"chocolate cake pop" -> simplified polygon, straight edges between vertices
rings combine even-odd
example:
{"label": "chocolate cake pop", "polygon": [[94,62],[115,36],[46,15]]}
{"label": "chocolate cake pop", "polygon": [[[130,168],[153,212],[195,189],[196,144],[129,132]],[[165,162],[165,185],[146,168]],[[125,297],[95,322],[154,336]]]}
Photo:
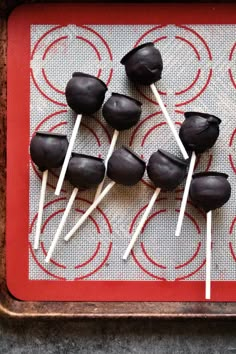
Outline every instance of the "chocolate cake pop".
{"label": "chocolate cake pop", "polygon": [[[135,125],[139,121],[141,114],[141,106],[142,104],[138,101],[128,96],[117,93],[112,93],[112,95],[103,106],[103,115],[106,121],[115,129],[113,135],[112,139],[105,162],[106,167],[108,162],[108,161],[112,154],[114,150],[117,139],[120,131],[128,129]],[[104,183],[104,179],[98,187],[94,200],[99,196],[102,190]]]}
{"label": "chocolate cake pop", "polygon": [[107,89],[106,84],[101,80],[91,75],[79,72],[72,73],[72,78],[68,81],[65,92],[67,103],[72,110],[77,114],[85,114],[89,115],[94,113],[100,109],[103,103]]}
{"label": "chocolate cake pop", "polygon": [[183,115],[185,116],[185,120],[180,128],[179,135],[183,143],[187,150],[192,152],[189,168],[188,174],[181,204],[175,235],[179,236],[181,231],[183,220],[188,198],[189,190],[196,161],[196,154],[201,153],[210,148],[214,145],[219,135],[219,125],[222,121],[220,119],[213,115],[205,113],[193,112],[187,112]]}
{"label": "chocolate cake pop", "polygon": [[99,158],[92,156],[81,154],[76,153],[72,153],[72,157],[69,163],[66,176],[70,183],[75,187],[81,190],[92,188],[97,186],[103,179],[105,172],[105,166],[103,160]]}
{"label": "chocolate cake pop", "polygon": [[136,84],[145,85],[149,85],[162,111],[171,130],[176,142],[178,145],[184,158],[184,159],[188,159],[188,155],[182,142],[179,137],[174,125],[158,92],[154,83],[162,78],[161,77],[163,67],[163,63],[161,55],[159,50],[155,47],[153,43],[149,42],[137,47],[128,52],[121,60],[121,64],[125,66],[126,73],[129,79]]}
{"label": "chocolate cake pop", "polygon": [[107,170],[107,174],[112,180],[88,209],[79,220],[76,224],[66,236],[64,239],[67,241],[71,238],[78,229],[108,193],[111,189],[116,183],[125,185],[126,186],[132,186],[136,184],[140,181],[144,174],[146,167],[145,162],[135,153],[130,149],[126,147],[122,147],[121,149],[115,151],[110,158],[108,162]]}
{"label": "chocolate cake pop", "polygon": [[136,154],[130,149],[126,147],[122,147],[122,148],[115,151],[112,155],[108,162],[107,171],[107,176],[118,184],[121,184],[126,186],[130,186],[134,185],[139,182],[143,176],[145,169],[145,162]]}
{"label": "chocolate cake pop", "polygon": [[99,158],[92,156],[81,154],[76,153],[72,153],[72,157],[69,162],[66,176],[69,181],[74,187],[70,198],[67,205],[64,213],[60,222],[57,230],[45,260],[47,264],[50,260],[62,231],[72,206],[79,190],[89,189],[95,187],[103,180],[105,172],[105,166],[103,160]]}
{"label": "chocolate cake pop", "polygon": [[152,154],[149,160],[147,167],[147,172],[149,177],[156,187],[161,189],[164,191],[172,191],[182,182],[186,175],[187,163],[174,155],[171,154],[166,151],[159,149],[158,151]]}
{"label": "chocolate cake pop", "polygon": [[66,152],[68,147],[68,141],[66,135],[45,132],[38,131],[31,140],[30,145],[30,154],[33,161],[38,167],[40,171],[49,170],[53,168],[57,168],[61,166],[65,157]]}
{"label": "chocolate cake pop", "polygon": [[205,113],[193,112],[187,112],[183,115],[185,116],[185,120],[182,124],[179,133],[179,135],[183,143],[187,150],[192,151],[198,154],[203,152],[212,147],[215,143],[219,135],[219,127],[221,120],[217,117],[213,115]]}
{"label": "chocolate cake pop", "polygon": [[158,151],[152,154],[149,160],[147,167],[147,172],[149,177],[154,184],[156,188],[142,217],[139,223],[123,256],[123,258],[125,261],[128,257],[142,229],[158,196],[161,190],[167,191],[171,191],[175,189],[184,179],[186,174],[187,164],[186,162],[171,154],[166,151],[159,149]]}
{"label": "chocolate cake pop", "polygon": [[212,211],[223,206],[229,199],[231,195],[231,188],[230,184],[227,179],[228,175],[224,173],[214,172],[210,172],[206,172],[198,173],[194,174],[190,188],[190,197],[195,205],[203,209],[207,214],[207,231],[206,254],[206,272],[205,295],[206,300],[211,298],[211,239]]}
{"label": "chocolate cake pop", "polygon": [[62,135],[53,133],[41,132],[37,132],[31,140],[30,145],[30,154],[33,161],[43,173],[42,178],[42,182],[40,196],[38,213],[34,243],[34,249],[38,249],[39,245],[39,241],[41,230],[43,211],[46,189],[48,174],[49,169],[57,168],[61,166],[65,157],[68,146],[68,141],[66,135]]}
{"label": "chocolate cake pop", "polygon": [[70,140],[68,149],[65,158],[58,181],[55,193],[57,195],[59,195],[61,190],[64,179],[75,141],[78,130],[81,122],[82,114],[92,114],[99,110],[104,100],[107,87],[104,82],[97,78],[91,75],[79,72],[74,72],[72,77],[67,84],[65,92],[67,102],[70,107],[77,115],[77,116]]}
{"label": "chocolate cake pop", "polygon": [[112,95],[107,101],[104,105],[102,111],[104,117],[108,124],[118,131],[129,129],[138,123],[141,115],[141,107],[142,103],[128,96],[117,93],[112,93]]}
{"label": "chocolate cake pop", "polygon": [[156,48],[152,42],[148,42],[137,47],[133,49],[124,56],[121,60],[121,64],[125,66],[126,73],[130,80],[138,84],[146,85],[150,85],[161,79],[161,76],[163,68],[163,63],[160,51]]}
{"label": "chocolate cake pop", "polygon": [[196,206],[200,207],[206,212],[214,210],[221,207],[229,200],[231,193],[231,188],[230,184],[227,179],[228,175],[224,173],[214,172],[200,172],[202,173],[197,173],[192,176],[192,182],[190,188],[190,197]]}

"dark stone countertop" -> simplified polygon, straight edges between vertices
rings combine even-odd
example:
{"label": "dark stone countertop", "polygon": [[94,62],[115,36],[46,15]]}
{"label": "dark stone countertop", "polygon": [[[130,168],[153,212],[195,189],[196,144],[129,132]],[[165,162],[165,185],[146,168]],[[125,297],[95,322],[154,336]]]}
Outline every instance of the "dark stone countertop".
{"label": "dark stone countertop", "polygon": [[230,321],[221,322],[201,320],[174,321],[140,320],[114,320],[46,321],[37,320],[31,321],[14,321],[13,320],[0,320],[0,349],[1,353],[13,354],[44,353],[50,354],[57,353],[67,353],[71,354],[84,353],[93,353],[100,354],[104,353],[115,354],[129,353],[168,354],[185,354],[189,353],[200,354],[232,354],[236,353],[236,327],[234,322]]}

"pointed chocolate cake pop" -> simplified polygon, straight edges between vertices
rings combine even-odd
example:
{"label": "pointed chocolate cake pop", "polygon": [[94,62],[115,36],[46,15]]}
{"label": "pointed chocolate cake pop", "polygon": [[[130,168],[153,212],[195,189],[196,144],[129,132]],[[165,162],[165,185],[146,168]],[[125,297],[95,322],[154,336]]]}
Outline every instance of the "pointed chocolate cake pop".
{"label": "pointed chocolate cake pop", "polygon": [[106,91],[107,91],[107,87],[103,81],[91,75],[79,72],[74,72],[72,77],[67,84],[65,92],[67,103],[73,111],[74,111],[78,114],[92,114],[99,110],[104,100]]}
{"label": "pointed chocolate cake pop", "polygon": [[187,150],[191,151],[195,151],[197,153],[201,153],[210,148],[214,145],[219,135],[219,127],[221,120],[217,117],[213,115],[205,113],[193,112],[187,112],[183,115],[185,116],[185,120],[181,126],[179,133],[179,135],[183,143]]}
{"label": "pointed chocolate cake pop", "polygon": [[134,185],[140,181],[144,174],[146,167],[145,162],[135,153],[130,149],[126,147],[122,147],[122,148],[115,151],[112,155],[108,162],[107,171],[107,176],[118,184],[121,184],[126,186],[130,186]]}
{"label": "pointed chocolate cake pop", "polygon": [[149,177],[156,187],[161,189],[164,191],[172,191],[182,182],[186,175],[187,163],[184,161],[166,151],[159,149],[158,151],[152,154],[149,160],[147,167],[147,172]]}
{"label": "pointed chocolate cake pop", "polygon": [[104,117],[108,124],[112,126],[115,129],[119,131],[129,129],[133,126],[138,123],[141,115],[141,107],[142,103],[131,97],[122,94],[116,93],[112,93],[112,95],[107,101],[104,105],[102,112]]}
{"label": "pointed chocolate cake pop", "polygon": [[82,118],[82,114],[92,114],[99,110],[104,100],[107,87],[104,82],[97,78],[91,75],[79,72],[74,72],[72,77],[67,84],[65,92],[67,102],[71,109],[75,111],[77,115],[76,119],[71,136],[69,144],[59,178],[55,192],[56,195],[59,195],[63,184],[68,165],[74,145],[77,134]]}
{"label": "pointed chocolate cake pop", "polygon": [[231,186],[227,179],[228,175],[224,173],[216,172],[212,171],[208,172],[197,173],[193,175],[193,177],[190,188],[190,197],[195,205],[204,210],[207,214],[207,229],[206,252],[206,270],[205,293],[205,298],[210,300],[211,296],[211,245],[212,223],[212,211],[223,206],[229,199],[231,195]]}
{"label": "pointed chocolate cake pop", "polygon": [[47,264],[50,260],[54,251],[64,226],[66,223],[67,219],[76,197],[79,190],[83,190],[95,187],[103,180],[105,172],[105,166],[103,160],[99,158],[93,156],[82,154],[72,153],[72,157],[69,162],[66,176],[70,183],[74,186],[73,190],[55,234],[45,260]]}
{"label": "pointed chocolate cake pop", "polygon": [[68,141],[66,135],[56,134],[55,133],[37,132],[30,142],[30,151],[31,157],[33,161],[43,173],[42,176],[42,182],[40,194],[39,206],[36,226],[36,230],[34,242],[34,249],[38,249],[39,245],[39,239],[40,237],[42,220],[44,203],[48,176],[48,170],[60,167],[63,163],[67,151],[68,145]]}
{"label": "pointed chocolate cake pop", "polygon": [[64,240],[68,241],[85,221],[93,211],[113,187],[116,183],[121,184],[125,186],[132,186],[136,184],[140,181],[144,174],[146,167],[146,165],[144,161],[130,149],[126,147],[122,147],[121,149],[115,151],[110,158],[108,162],[107,170],[107,174],[112,180],[93,203],[87,210],[75,225],[65,237]]}
{"label": "pointed chocolate cake pop", "polygon": [[41,172],[54,168],[57,168],[61,166],[65,157],[66,152],[68,147],[68,141],[66,135],[44,132],[38,131],[32,139],[30,145],[30,154],[33,161],[38,167]]}
{"label": "pointed chocolate cake pop", "polygon": [[105,166],[103,160],[99,158],[92,156],[81,154],[76,153],[72,153],[72,157],[69,162],[66,176],[70,183],[75,187],[81,190],[87,189],[95,187],[103,180],[105,172]]}
{"label": "pointed chocolate cake pop", "polygon": [[186,170],[187,166],[186,162],[171,154],[163,150],[159,149],[158,151],[152,154],[149,160],[147,167],[147,172],[149,177],[154,184],[156,188],[147,206],[137,227],[123,256],[123,258],[125,261],[128,257],[138,237],[141,232],[146,221],[157,198],[162,188],[165,191],[171,191],[177,187],[183,180],[186,174]]}
{"label": "pointed chocolate cake pop", "polygon": [[137,47],[133,49],[124,56],[121,60],[121,64],[125,65],[126,73],[129,79],[135,83],[145,85],[149,85],[161,79],[161,75],[163,68],[163,63],[160,51],[156,48],[152,42],[148,42]]}
{"label": "pointed chocolate cake pop", "polygon": [[190,188],[190,197],[196,206],[200,207],[207,212],[211,210],[214,210],[221,207],[229,200],[231,193],[231,188],[230,184],[227,179],[228,175],[224,173],[214,172],[202,172],[194,174]]}

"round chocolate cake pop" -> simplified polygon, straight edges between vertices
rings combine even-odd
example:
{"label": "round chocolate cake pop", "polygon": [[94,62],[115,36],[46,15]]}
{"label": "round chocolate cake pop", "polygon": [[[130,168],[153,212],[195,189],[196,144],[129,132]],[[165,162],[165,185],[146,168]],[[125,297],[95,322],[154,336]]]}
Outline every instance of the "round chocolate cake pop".
{"label": "round chocolate cake pop", "polygon": [[201,153],[210,148],[214,145],[219,135],[219,125],[221,121],[218,117],[209,114],[196,112],[187,112],[183,115],[185,116],[185,120],[180,128],[179,135],[183,143],[187,150],[191,151],[195,151],[197,153]]}
{"label": "round chocolate cake pop", "polygon": [[159,188],[164,191],[172,191],[182,182],[186,175],[187,163],[175,156],[163,150],[159,149],[158,151],[152,154],[149,160],[147,167],[147,173],[152,182],[154,183],[155,187]]}
{"label": "round chocolate cake pop", "polygon": [[57,168],[61,166],[65,157],[68,146],[68,141],[66,135],[52,133],[42,132],[37,132],[31,140],[30,147],[30,154],[33,161],[38,167],[40,171],[45,171],[53,168]]}
{"label": "round chocolate cake pop", "polygon": [[133,49],[124,56],[121,60],[121,64],[125,65],[126,73],[130,80],[137,84],[148,85],[152,84],[161,79],[161,75],[163,68],[163,63],[160,51],[156,48],[152,42],[148,42],[137,47]]}
{"label": "round chocolate cake pop", "polygon": [[96,186],[103,180],[105,172],[105,166],[103,160],[99,158],[92,156],[81,154],[76,153],[72,153],[72,157],[69,162],[66,176],[70,183],[75,187],[81,189],[79,190],[92,188]]}
{"label": "round chocolate cake pop", "polygon": [[107,171],[107,176],[114,181],[119,184],[125,185],[126,186],[130,186],[134,185],[140,181],[144,174],[146,167],[145,162],[135,153],[130,149],[126,147],[122,147],[114,152],[110,158],[108,162]]}
{"label": "round chocolate cake pop", "polygon": [[92,114],[99,110],[104,100],[106,91],[107,91],[107,87],[103,81],[91,75],[79,72],[74,72],[72,77],[67,84],[65,92],[67,103],[73,111],[74,111],[78,114]]}
{"label": "round chocolate cake pop", "polygon": [[125,130],[130,128],[135,125],[139,121],[141,114],[141,107],[142,103],[128,96],[122,94],[116,93],[112,93],[112,95],[104,105],[102,112],[105,119],[108,123],[110,125],[115,129],[119,131]]}
{"label": "round chocolate cake pop", "polygon": [[215,172],[207,172],[197,173],[193,175],[193,177],[190,188],[190,197],[196,206],[200,207],[207,212],[219,208],[225,204],[229,199],[231,195],[231,188],[230,184],[227,179],[228,175],[224,173]]}

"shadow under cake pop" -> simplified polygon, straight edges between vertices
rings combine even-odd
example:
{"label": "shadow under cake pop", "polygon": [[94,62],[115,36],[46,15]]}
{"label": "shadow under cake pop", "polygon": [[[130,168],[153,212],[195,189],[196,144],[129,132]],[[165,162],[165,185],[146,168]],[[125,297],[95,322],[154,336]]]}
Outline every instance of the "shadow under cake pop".
{"label": "shadow under cake pop", "polygon": [[172,191],[182,182],[186,175],[187,163],[176,156],[166,151],[159,149],[158,151],[153,153],[150,158],[147,167],[147,173],[149,177],[154,184],[156,188],[140,221],[123,256],[123,260],[127,260],[128,257],[138,237],[141,232],[146,221],[157,198],[161,190],[168,191]]}
{"label": "shadow under cake pop", "polygon": [[160,80],[163,68],[163,63],[160,51],[156,48],[152,42],[148,42],[141,45],[133,49],[126,54],[121,60],[121,64],[125,66],[125,70],[127,75],[130,80],[136,84],[144,85],[149,86],[164,116],[174,137],[177,144],[184,158],[184,159],[188,159],[188,155],[182,142],[176,130],[173,122],[171,119],[154,83]]}
{"label": "shadow under cake pop", "polygon": [[175,233],[175,237],[180,235],[184,217],[185,209],[186,209],[190,186],[195,165],[196,161],[196,154],[202,153],[206,150],[212,147],[215,143],[219,135],[219,127],[221,120],[217,117],[213,115],[205,113],[193,112],[187,112],[183,115],[185,116],[185,120],[180,128],[179,135],[183,143],[187,150],[192,152],[189,168],[183,195]]}
{"label": "shadow under cake pop", "polygon": [[53,133],[41,132],[37,132],[31,140],[30,145],[30,153],[32,160],[38,167],[43,173],[42,178],[42,182],[40,194],[38,213],[34,243],[34,249],[38,249],[39,245],[39,241],[41,230],[44,203],[48,176],[48,170],[60,167],[63,163],[67,151],[68,145],[68,141],[66,135],[57,134]]}
{"label": "shadow under cake pop", "polygon": [[50,260],[54,251],[62,231],[67,220],[69,214],[79,190],[83,190],[95,187],[103,180],[105,172],[105,167],[103,159],[88,155],[76,153],[72,153],[72,156],[69,162],[66,176],[69,181],[74,187],[71,195],[54,237],[46,257],[45,261],[47,264]]}
{"label": "shadow under cake pop", "polygon": [[128,52],[121,60],[121,64],[125,66],[126,73],[130,80],[135,83],[145,85],[149,85],[161,79],[161,76],[163,68],[163,63],[160,51],[156,48],[152,42],[148,42],[137,47]]}
{"label": "shadow under cake pop", "polygon": [[94,76],[84,73],[78,72],[74,72],[72,77],[67,84],[65,92],[67,102],[70,107],[77,115],[71,136],[68,148],[55,191],[55,195],[59,195],[63,184],[66,172],[71,155],[74,145],[77,133],[78,132],[82,117],[82,114],[92,114],[100,109],[104,100],[107,89],[106,85],[103,81],[99,79]]}
{"label": "shadow under cake pop", "polygon": [[205,298],[209,300],[211,297],[211,240],[212,218],[212,211],[223,206],[230,198],[231,194],[231,186],[228,180],[228,174],[212,171],[206,172],[198,173],[194,174],[193,177],[190,188],[190,197],[196,206],[203,209],[207,214],[207,228],[206,251],[206,270],[205,293]]}
{"label": "shadow under cake pop", "polygon": [[92,212],[109,192],[116,183],[121,184],[125,186],[132,186],[138,183],[142,178],[146,169],[146,165],[144,161],[134,152],[130,149],[123,146],[123,147],[115,151],[110,158],[108,162],[107,169],[107,173],[108,177],[112,180],[93,203],[87,210],[67,235],[64,239],[68,241],[85,221]]}
{"label": "shadow under cake pop", "polygon": [[[114,150],[120,131],[126,130],[137,124],[140,119],[141,114],[142,110],[141,109],[142,103],[133,98],[129,96],[117,93],[112,93],[111,97],[107,100],[103,107],[102,113],[106,121],[110,125],[115,129],[112,138],[105,162],[106,166]],[[103,180],[97,189],[94,200],[99,196],[103,188],[104,180]]]}

